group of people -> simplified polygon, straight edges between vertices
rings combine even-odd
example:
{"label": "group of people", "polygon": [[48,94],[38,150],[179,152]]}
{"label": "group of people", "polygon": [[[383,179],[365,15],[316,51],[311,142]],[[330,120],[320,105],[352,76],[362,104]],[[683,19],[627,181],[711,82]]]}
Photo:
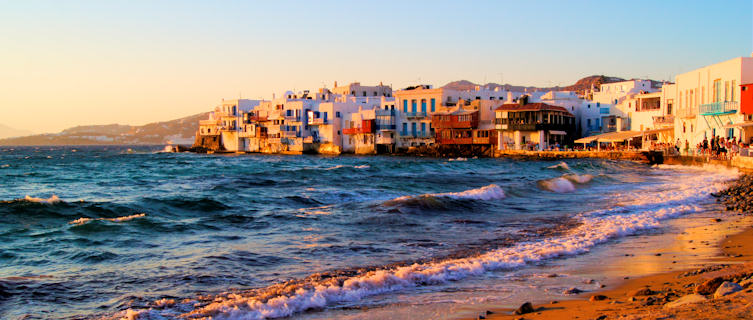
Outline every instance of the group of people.
{"label": "group of people", "polygon": [[[751,143],[749,144],[744,143],[741,139],[737,139],[736,137],[726,138],[714,135],[710,140],[704,136],[704,140],[697,145],[695,155],[706,156],[711,158],[724,160],[729,159],[739,154],[741,149],[748,148],[753,142],[753,138],[751,139]],[[686,139],[683,150],[686,154],[690,155],[690,147],[688,142]],[[678,138],[676,147],[679,152],[681,145],[680,140]]]}

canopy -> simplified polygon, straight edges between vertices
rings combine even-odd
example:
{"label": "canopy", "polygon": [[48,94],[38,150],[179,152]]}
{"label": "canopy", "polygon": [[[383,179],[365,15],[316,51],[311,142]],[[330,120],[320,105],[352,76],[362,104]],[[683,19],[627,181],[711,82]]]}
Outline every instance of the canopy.
{"label": "canopy", "polygon": [[667,127],[663,128],[653,129],[643,131],[644,134],[649,135],[647,134],[652,134],[664,132],[672,132],[674,131],[674,127],[673,126],[671,127]]}
{"label": "canopy", "polygon": [[618,132],[611,132],[587,137],[576,140],[575,143],[581,143],[586,144],[594,141],[603,142],[621,142],[625,140],[631,139],[642,135],[642,132],[636,131],[620,131]]}

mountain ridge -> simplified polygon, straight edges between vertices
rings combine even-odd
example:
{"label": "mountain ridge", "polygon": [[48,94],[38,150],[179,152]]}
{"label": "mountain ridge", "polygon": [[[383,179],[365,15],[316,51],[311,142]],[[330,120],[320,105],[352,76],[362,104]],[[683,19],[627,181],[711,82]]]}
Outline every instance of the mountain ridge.
{"label": "mountain ridge", "polygon": [[0,145],[9,146],[60,145],[157,145],[170,143],[191,144],[198,129],[199,120],[208,118],[209,111],[172,120],[151,123],[139,126],[115,124],[77,126],[65,129],[58,133],[33,135],[0,139]]}

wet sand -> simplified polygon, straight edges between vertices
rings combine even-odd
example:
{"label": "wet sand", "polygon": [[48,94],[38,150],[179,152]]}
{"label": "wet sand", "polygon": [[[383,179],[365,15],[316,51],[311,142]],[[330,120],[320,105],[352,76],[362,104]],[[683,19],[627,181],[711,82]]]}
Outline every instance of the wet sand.
{"label": "wet sand", "polygon": [[[641,274],[641,263],[629,262],[631,257],[652,255],[657,258],[651,263],[655,274],[631,279],[624,279],[618,283],[609,285],[601,291],[586,292],[576,296],[563,296],[562,300],[548,302],[534,301],[533,312],[520,315],[514,314],[515,308],[501,308],[477,312],[478,318],[495,319],[753,319],[753,286],[747,286],[742,291],[716,299],[710,294],[707,301],[669,308],[664,305],[693,293],[696,287],[711,279],[718,277],[738,282],[753,275],[753,219],[732,213],[723,221],[709,220],[708,226],[691,228],[680,234],[672,235],[676,239],[663,248],[643,248],[644,252],[636,254],[626,254],[626,258],[605,262],[603,266],[593,266],[595,270],[621,270],[626,274]],[[677,268],[678,252],[701,250],[716,250],[716,256],[701,267],[687,269]],[[651,294],[634,296],[636,290],[650,288]],[[593,296],[602,296],[602,300],[594,301]]]}

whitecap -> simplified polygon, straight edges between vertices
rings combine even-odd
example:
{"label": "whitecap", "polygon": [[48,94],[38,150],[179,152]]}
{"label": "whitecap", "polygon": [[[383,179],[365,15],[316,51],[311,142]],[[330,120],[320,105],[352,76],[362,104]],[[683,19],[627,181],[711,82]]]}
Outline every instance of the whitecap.
{"label": "whitecap", "polygon": [[412,199],[421,198],[445,198],[460,199],[483,200],[495,200],[505,198],[505,193],[497,184],[492,184],[483,187],[467,190],[460,192],[436,193],[428,194],[424,194],[416,196],[404,196],[388,201],[391,202],[399,202]]}
{"label": "whitecap", "polygon": [[370,168],[370,165],[356,165],[358,166],[354,166],[354,168],[359,169],[366,169]]}
{"label": "whitecap", "polygon": [[566,170],[570,170],[570,167],[564,162],[560,162],[559,164],[555,165],[553,165],[546,168],[550,169],[555,169]]}
{"label": "whitecap", "polygon": [[572,181],[567,179],[563,177],[558,177],[556,178],[548,179],[539,181],[538,184],[542,189],[558,193],[565,193],[572,192],[576,190],[575,186]]}
{"label": "whitecap", "polygon": [[97,220],[102,221],[102,220],[115,222],[119,222],[128,221],[133,219],[143,217],[147,215],[144,213],[139,213],[131,215],[112,218],[89,218],[83,217],[69,222],[69,224],[78,225],[82,225],[87,223],[91,221]]}
{"label": "whitecap", "polygon": [[28,195],[27,194],[23,200],[22,198],[22,200],[30,202],[42,203],[46,203],[51,204],[61,202],[61,201],[58,196],[54,195],[53,195],[49,198],[40,198],[32,197]]}
{"label": "whitecap", "polygon": [[[709,198],[709,193],[723,189],[725,181],[739,175],[734,173],[716,171],[703,174],[685,174],[682,179],[669,179],[648,197],[640,197],[628,205],[579,214],[575,218],[581,221],[580,225],[564,235],[538,241],[522,242],[512,246],[495,249],[477,256],[373,270],[354,276],[344,276],[319,282],[309,286],[300,285],[289,288],[274,286],[258,295],[255,291],[243,293],[231,292],[215,296],[201,304],[191,302],[160,310],[153,309],[121,311],[117,316],[135,319],[152,319],[182,317],[208,317],[222,319],[261,319],[285,317],[314,308],[323,308],[345,302],[355,302],[369,296],[429,285],[446,283],[484,274],[489,271],[512,269],[549,259],[586,253],[595,246],[616,238],[633,234],[640,231],[661,226],[661,221],[689,213],[701,211],[700,202]],[[617,199],[625,196],[619,192],[610,196]],[[656,193],[665,193],[665,189],[669,195],[656,197]],[[273,294],[271,299],[264,295]]]}

